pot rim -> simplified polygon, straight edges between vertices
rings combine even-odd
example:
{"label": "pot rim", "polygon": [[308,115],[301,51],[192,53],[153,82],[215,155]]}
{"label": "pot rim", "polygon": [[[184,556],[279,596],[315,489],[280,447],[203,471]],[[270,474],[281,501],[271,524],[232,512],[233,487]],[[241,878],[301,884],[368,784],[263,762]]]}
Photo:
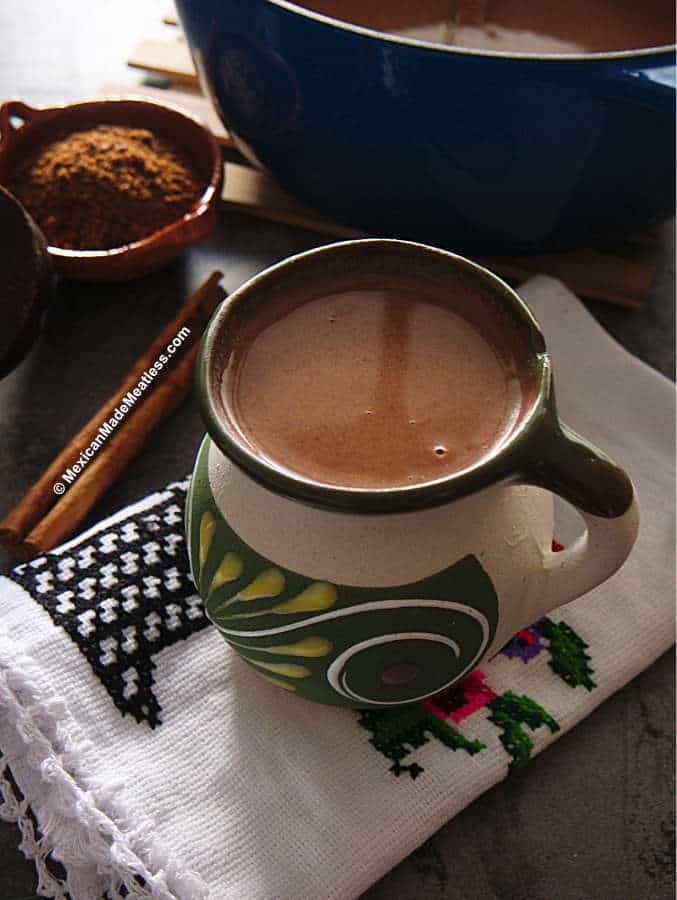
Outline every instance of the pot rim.
{"label": "pot rim", "polygon": [[677,43],[628,50],[610,51],[592,51],[585,53],[540,53],[490,50],[488,49],[459,47],[406,36],[399,36],[343,21],[301,6],[289,0],[264,0],[264,2],[340,30],[391,43],[435,51],[453,55],[459,55],[530,61],[559,62],[602,61],[618,59],[633,59],[675,52]]}

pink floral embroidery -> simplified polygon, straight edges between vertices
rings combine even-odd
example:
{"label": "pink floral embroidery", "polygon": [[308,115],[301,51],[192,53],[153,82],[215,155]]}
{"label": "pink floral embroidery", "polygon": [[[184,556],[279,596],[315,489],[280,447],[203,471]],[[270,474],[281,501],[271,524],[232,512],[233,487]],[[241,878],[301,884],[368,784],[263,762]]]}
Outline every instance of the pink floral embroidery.
{"label": "pink floral embroidery", "polygon": [[496,694],[485,682],[486,676],[481,670],[476,669],[458,684],[422,702],[423,708],[433,715],[442,720],[460,723],[495,698]]}

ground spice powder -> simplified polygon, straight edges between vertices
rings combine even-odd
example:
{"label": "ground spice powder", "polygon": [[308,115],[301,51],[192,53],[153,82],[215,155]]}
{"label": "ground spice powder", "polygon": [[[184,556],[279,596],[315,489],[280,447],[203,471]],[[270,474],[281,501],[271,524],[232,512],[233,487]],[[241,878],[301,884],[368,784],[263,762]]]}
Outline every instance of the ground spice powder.
{"label": "ground spice powder", "polygon": [[183,216],[197,201],[206,187],[206,179],[200,176],[180,150],[164,138],[142,128],[113,125],[100,125],[93,128],[66,134],[46,145],[14,174],[8,185],[42,229],[50,245],[73,250],[108,249],[125,245],[146,237]]}

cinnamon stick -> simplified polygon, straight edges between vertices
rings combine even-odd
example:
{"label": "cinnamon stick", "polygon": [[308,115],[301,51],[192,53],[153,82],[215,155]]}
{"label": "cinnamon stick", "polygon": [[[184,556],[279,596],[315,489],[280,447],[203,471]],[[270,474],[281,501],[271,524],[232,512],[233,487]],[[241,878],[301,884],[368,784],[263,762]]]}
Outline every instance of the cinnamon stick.
{"label": "cinnamon stick", "polygon": [[152,391],[141,409],[131,413],[69,490],[58,501],[47,514],[29,533],[17,547],[15,553],[23,558],[32,558],[53,548],[72,535],[78,525],[113,483],[128,464],[138,453],[155,427],[183,400],[190,389],[200,343],[194,345],[176,368],[162,379]]}
{"label": "cinnamon stick", "polygon": [[[116,390],[59,454],[31,488],[0,524],[0,542],[16,556],[49,549],[74,530],[77,525],[142,446],[144,440],[161,419],[175,407],[189,389],[201,334],[213,311],[226,295],[220,284],[222,272],[214,272],[206,282],[195,292],[131,368]],[[171,367],[162,371],[141,396],[70,487],[61,496],[55,493],[54,486],[96,438],[102,425],[110,420],[128,393],[136,389],[144,376],[184,326],[190,328],[190,351],[178,348]]]}

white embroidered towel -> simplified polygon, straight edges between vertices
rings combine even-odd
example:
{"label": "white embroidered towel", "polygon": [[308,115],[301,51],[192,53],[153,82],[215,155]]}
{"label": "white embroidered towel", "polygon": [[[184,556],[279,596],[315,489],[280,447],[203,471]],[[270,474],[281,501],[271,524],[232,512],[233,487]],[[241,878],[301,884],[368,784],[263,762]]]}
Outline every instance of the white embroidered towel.
{"label": "white embroidered towel", "polygon": [[601,445],[630,472],[637,486],[643,516],[639,541],[624,569],[605,585],[520,633],[505,649],[452,692],[407,710],[360,713],[317,706],[274,688],[246,667],[207,623],[189,582],[182,533],[183,484],[175,484],[114,516],[68,544],[0,580],[0,815],[20,824],[25,852],[35,857],[45,895],[86,900],[103,897],[260,900],[332,900],[355,897],[482,792],[557,738],[666,650],[673,640],[674,504],[674,386],[621,349],[558,282],[537,277],[522,291],[541,323],[554,357],[562,418]]}

